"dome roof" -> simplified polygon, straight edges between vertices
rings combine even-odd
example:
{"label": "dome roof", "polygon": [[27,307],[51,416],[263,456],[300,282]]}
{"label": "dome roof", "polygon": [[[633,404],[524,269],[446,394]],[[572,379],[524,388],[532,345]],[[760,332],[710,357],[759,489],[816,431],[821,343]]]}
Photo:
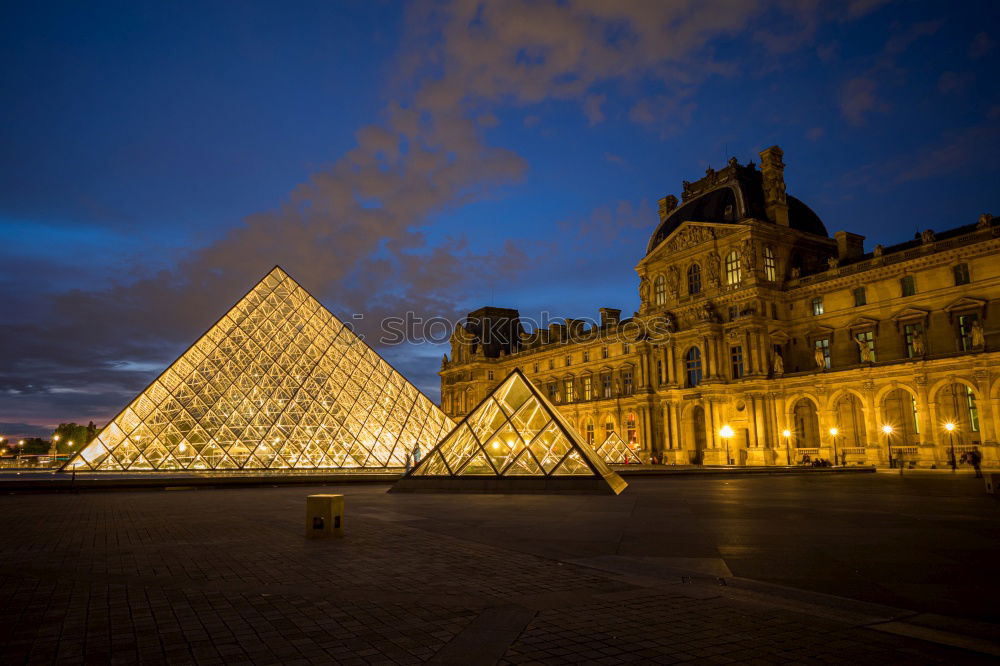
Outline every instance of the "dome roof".
{"label": "dome roof", "polygon": [[[762,175],[751,163],[743,167],[731,159],[729,166],[719,172],[709,169],[705,178],[692,184],[685,181],[685,200],[682,205],[667,214],[652,235],[647,248],[647,255],[676,230],[683,222],[736,223],[745,218],[768,219],[766,209]],[[789,228],[826,237],[829,233],[820,218],[805,204],[795,197],[787,195]]]}

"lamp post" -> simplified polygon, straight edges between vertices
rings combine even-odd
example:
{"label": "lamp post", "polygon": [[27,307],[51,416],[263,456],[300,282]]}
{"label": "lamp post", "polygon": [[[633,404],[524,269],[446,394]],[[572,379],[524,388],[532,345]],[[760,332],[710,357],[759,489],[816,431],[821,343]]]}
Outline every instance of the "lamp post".
{"label": "lamp post", "polygon": [[23,448],[25,444],[25,440],[21,439],[18,443],[17,464],[20,467],[20,458],[23,452]]}
{"label": "lamp post", "polygon": [[944,425],[944,429],[948,432],[950,441],[950,463],[953,473],[957,471],[957,463],[954,445],[954,437],[953,433],[956,427],[953,422],[946,422]]}
{"label": "lamp post", "polygon": [[727,424],[722,427],[719,432],[720,437],[723,439],[726,447],[727,465],[732,464],[730,455],[729,440],[734,434],[733,429]]}
{"label": "lamp post", "polygon": [[891,436],[894,430],[892,426],[888,424],[884,424],[882,427],[882,430],[886,437],[887,445],[888,461],[890,469],[893,467],[893,462],[891,450]]}
{"label": "lamp post", "polygon": [[782,431],[782,435],[785,441],[786,455],[786,464],[791,467],[790,446],[790,438],[792,433],[789,429],[785,429]]}
{"label": "lamp post", "polygon": [[837,427],[833,427],[828,429],[833,441],[833,449],[834,465],[836,465],[838,460],[837,443],[837,438],[839,431]]}

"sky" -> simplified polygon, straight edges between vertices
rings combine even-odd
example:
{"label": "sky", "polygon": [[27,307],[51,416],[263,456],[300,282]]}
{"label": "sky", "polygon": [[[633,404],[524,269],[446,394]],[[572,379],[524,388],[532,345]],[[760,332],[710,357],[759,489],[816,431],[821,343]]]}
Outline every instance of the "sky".
{"label": "sky", "polygon": [[47,436],[58,422],[107,422],[275,264],[280,265],[338,316],[354,324],[413,383],[437,400],[440,360],[448,345],[427,341],[379,345],[379,322],[388,316],[457,317],[484,304],[517,308],[528,317],[597,317],[598,307],[638,309],[636,266],[657,223],[656,201],[734,156],[744,163],[775,143],[785,151],[787,191],[812,206],[832,232],[843,229],[866,235],[866,247],[908,240],[917,231],[971,224],[984,212],[1000,213],[1000,117],[998,5],[994,2],[739,0],[432,2],[4,2],[0,13],[0,435]]}

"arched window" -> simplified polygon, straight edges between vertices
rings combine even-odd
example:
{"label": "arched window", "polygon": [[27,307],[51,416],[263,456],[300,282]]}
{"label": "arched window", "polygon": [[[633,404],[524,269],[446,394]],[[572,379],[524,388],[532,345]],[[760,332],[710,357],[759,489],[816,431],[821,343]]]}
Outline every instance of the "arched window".
{"label": "arched window", "polygon": [[605,424],[605,439],[611,435],[615,428],[614,422],[608,419]]}
{"label": "arched window", "polygon": [[731,286],[738,285],[741,281],[741,263],[739,253],[734,250],[729,253],[725,259],[726,279],[727,284]]}
{"label": "arched window", "polygon": [[595,430],[593,421],[590,419],[588,419],[585,425],[585,439],[588,445],[593,446],[594,444],[594,434]]}
{"label": "arched window", "polygon": [[626,440],[628,444],[634,447],[638,447],[638,438],[635,413],[630,412],[626,418]]}
{"label": "arched window", "polygon": [[666,300],[666,286],[665,279],[661,274],[654,279],[654,304],[659,305],[665,304]]}
{"label": "arched window", "polygon": [[690,266],[687,270],[687,277],[688,293],[692,295],[700,293],[702,288],[701,272],[701,268],[699,264],[695,263]]}
{"label": "arched window", "polygon": [[701,384],[702,378],[702,368],[701,353],[699,347],[692,347],[685,353],[685,363],[687,383],[687,387],[695,387]]}
{"label": "arched window", "polygon": [[776,281],[776,262],[773,250],[770,246],[764,246],[764,266],[765,276],[768,281]]}

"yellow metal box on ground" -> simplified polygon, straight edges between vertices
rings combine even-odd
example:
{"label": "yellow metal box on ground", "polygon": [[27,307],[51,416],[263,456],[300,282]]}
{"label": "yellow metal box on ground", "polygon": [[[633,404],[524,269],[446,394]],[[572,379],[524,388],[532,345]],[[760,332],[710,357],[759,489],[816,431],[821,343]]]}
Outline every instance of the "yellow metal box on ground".
{"label": "yellow metal box on ground", "polygon": [[339,494],[316,494],[307,497],[305,535],[309,538],[318,538],[336,536],[343,536],[343,526],[344,496]]}

